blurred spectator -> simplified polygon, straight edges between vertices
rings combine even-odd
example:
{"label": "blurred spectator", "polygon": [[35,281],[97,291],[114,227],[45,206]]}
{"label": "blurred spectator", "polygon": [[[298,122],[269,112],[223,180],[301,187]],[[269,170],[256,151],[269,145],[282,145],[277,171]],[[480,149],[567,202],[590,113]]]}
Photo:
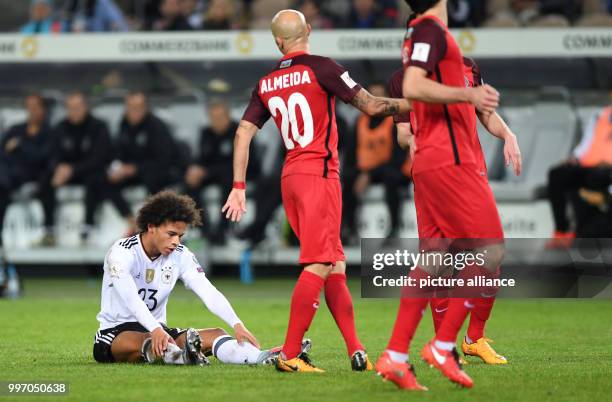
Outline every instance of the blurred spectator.
{"label": "blurred spectator", "polygon": [[574,21],[580,16],[582,4],[574,0],[511,0],[510,7],[522,26],[532,24],[543,26],[562,26]]}
{"label": "blurred spectator", "polygon": [[191,28],[197,30],[202,28],[203,22],[203,2],[200,0],[181,0],[181,5],[182,15],[185,17]]}
{"label": "blurred spectator", "polygon": [[188,31],[192,29],[186,17],[182,13],[181,0],[161,0],[159,4],[159,17],[149,22],[145,27],[146,30],[161,31]]}
{"label": "blurred spectator", "polygon": [[[152,25],[157,19],[161,18],[160,9],[161,0],[147,0],[142,11],[144,15],[143,17],[142,28],[145,30],[151,30]],[[134,14],[138,16],[138,5],[136,2],[140,0],[131,0],[135,3],[133,6]]]}
{"label": "blurred spectator", "polygon": [[352,4],[350,0],[326,0],[319,3],[321,10],[324,15],[328,15],[332,20],[336,26],[343,26],[346,22],[346,17],[349,13],[351,8],[351,4]]}
{"label": "blurred spectator", "polygon": [[233,0],[210,0],[208,5],[203,24],[203,30],[228,30],[233,28],[232,23],[236,10]]}
{"label": "blurred spectator", "polygon": [[470,27],[479,26],[484,19],[486,12],[485,13],[486,2],[483,0],[449,0],[448,5],[449,27]]}
{"label": "blurred spectator", "polygon": [[345,24],[347,28],[357,28],[361,29],[366,28],[387,28],[395,26],[395,20],[397,16],[397,7],[394,1],[385,1],[377,2],[373,0],[353,0],[351,9],[348,20]]}
{"label": "blurred spectator", "polygon": [[53,9],[50,0],[32,0],[30,8],[30,18],[28,22],[21,27],[21,32],[25,34],[32,34],[55,33],[62,32],[62,24],[53,18]]}
{"label": "blurred spectator", "polygon": [[121,191],[125,187],[137,185],[144,185],[149,193],[153,194],[180,180],[181,172],[180,154],[177,144],[174,140],[167,125],[150,111],[146,95],[141,92],[132,92],[125,97],[125,114],[121,122],[115,146],[116,158],[112,163],[108,171],[105,195],[115,206],[121,215],[128,221],[130,234],[137,230],[130,206],[124,197]]}
{"label": "blurred spectator", "polygon": [[45,213],[45,235],[40,245],[47,246],[55,245],[55,239],[53,230],[55,226],[56,190],[68,184],[83,184],[85,188],[85,225],[82,230],[82,236],[84,241],[94,222],[94,213],[102,195],[101,191],[104,180],[104,172],[111,156],[111,145],[110,136],[106,124],[91,115],[89,109],[86,98],[82,93],[75,92],[68,95],[65,102],[67,117],[58,124],[54,132],[52,144],[52,159],[50,168],[44,177],[40,192],[41,199]]}
{"label": "blurred spectator", "polygon": [[74,32],[100,32],[129,31],[129,26],[120,8],[115,4],[113,0],[66,0],[63,7],[63,12],[65,16],[65,31]]}
{"label": "blurred spectator", "polygon": [[313,29],[329,29],[333,28],[333,23],[331,19],[321,14],[320,5],[320,0],[298,0],[296,4],[296,8],[303,13],[305,17],[307,22],[311,25]]}
{"label": "blurred spectator", "polygon": [[[580,143],[573,152],[573,157],[558,166],[552,168],[549,172],[548,193],[555,223],[555,231],[552,240],[548,243],[548,247],[566,247],[570,245],[576,233],[580,231],[581,222],[580,218],[581,202],[578,196],[581,190],[600,192],[607,198],[612,176],[612,117],[612,104],[594,116],[584,132]],[[567,213],[567,206],[570,201],[574,201],[574,215],[577,219],[575,224],[577,230],[573,231]]]}
{"label": "blurred spectator", "polygon": [[47,109],[43,97],[39,95],[30,95],[25,98],[25,107],[27,111],[27,121],[10,127],[0,141],[0,250],[2,246],[2,231],[5,214],[10,202],[12,193],[26,183],[39,181],[40,173],[46,170],[50,161],[50,153],[51,131],[47,121]]}
{"label": "blurred spectator", "polygon": [[[395,127],[392,117],[372,117],[362,114],[358,118],[355,124],[355,134],[352,138],[353,142],[348,145],[346,155],[348,166],[354,166],[343,172],[344,181],[343,202],[343,216],[345,220],[344,233],[352,238],[358,237],[356,213],[360,202],[360,198],[371,184],[380,183],[385,186],[385,199],[391,219],[391,226],[387,238],[396,237],[400,227],[400,194],[401,188],[408,184],[408,179],[403,175],[401,167],[406,158],[406,153],[400,149],[395,140]],[[367,89],[372,95],[383,97],[387,96],[385,84],[380,83],[373,83]],[[346,243],[351,243],[350,237]],[[350,158],[354,158],[351,162]]]}
{"label": "blurred spectator", "polygon": [[550,15],[558,15],[566,17],[569,21],[573,22],[577,20],[581,13],[582,6],[581,2],[574,0],[540,0],[539,3],[540,3],[539,12],[541,16]]}
{"label": "blurred spectator", "polygon": [[[205,237],[209,237],[213,244],[224,244],[227,229],[230,221],[226,219],[220,219],[218,228],[212,228],[202,201],[202,190],[211,185],[219,185],[222,192],[221,200],[225,198],[232,187],[233,175],[231,168],[232,164],[234,135],[238,126],[237,122],[231,119],[228,106],[220,101],[213,101],[208,108],[208,114],[210,125],[201,130],[198,153],[194,161],[187,169],[184,179],[187,194],[195,200],[198,208],[202,209],[204,226],[202,230]],[[255,167],[257,163],[251,160],[248,167]],[[249,169],[249,178],[254,170]]]}

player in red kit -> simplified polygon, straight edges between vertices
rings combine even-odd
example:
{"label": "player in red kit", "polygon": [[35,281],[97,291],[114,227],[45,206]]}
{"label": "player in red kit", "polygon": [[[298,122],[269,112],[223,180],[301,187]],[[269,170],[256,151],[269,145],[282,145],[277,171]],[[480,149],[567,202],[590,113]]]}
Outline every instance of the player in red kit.
{"label": "player in red kit", "polygon": [[271,26],[275,42],[284,56],[270,73],[260,79],[253,91],[250,103],[237,130],[234,146],[234,186],[222,211],[231,221],[238,221],[245,212],[245,180],[250,140],[271,116],[278,127],[287,150],[281,181],[283,205],[289,222],[300,241],[300,264],[304,267],[292,294],[288,328],[282,352],[276,366],[279,371],[296,372],[321,372],[300,351],[302,339],[310,324],[319,305],[319,293],[324,289],[326,302],[345,340],[353,369],[360,371],[373,369],[356,334],[352,301],[346,284],[344,251],[340,240],[341,206],[341,191],[339,178],[338,135],[335,118],[335,101],[337,97],[370,115],[393,115],[411,109],[408,100],[374,97],[353,80],[344,68],[328,58],[309,54],[308,39],[311,29],[300,12],[284,9],[273,18]]}
{"label": "player in red kit", "polygon": [[[462,350],[465,355],[479,356],[486,364],[507,364],[506,358],[495,352],[484,335],[484,327],[491,313],[495,298],[491,297],[475,299],[474,307],[471,311],[467,333],[462,343]],[[476,117],[478,118],[490,134],[504,141],[504,146],[503,150],[506,166],[512,165],[516,175],[520,175],[522,161],[519,147],[515,136],[500,116],[495,112],[489,115],[476,112],[472,124],[473,130],[472,147],[477,159],[477,167],[486,177],[487,167],[478,136]],[[415,158],[417,149],[410,123],[410,115],[407,113],[394,116],[398,135],[398,142],[402,148],[409,150],[411,161]],[[464,57],[464,73],[467,86],[473,87],[482,85],[483,81],[479,67],[474,60]],[[432,298],[430,302],[435,331],[439,328],[448,306],[448,299],[442,298]],[[402,97],[402,90],[404,70],[399,68],[392,76],[388,84],[390,96],[396,98]]]}
{"label": "player in red kit", "polygon": [[[463,55],[447,28],[447,0],[407,0],[408,5],[420,16],[410,21],[402,52],[404,71],[402,90],[404,97],[414,101],[410,121],[415,134],[416,151],[412,167],[419,236],[422,243],[432,239],[490,239],[487,269],[495,270],[496,256],[500,261],[503,251],[503,233],[492,193],[480,165],[481,152],[475,141],[475,114],[477,110],[485,115],[491,115],[498,105],[499,93],[486,84],[475,87],[466,84]],[[412,368],[407,362],[409,345],[430,297],[402,297],[391,340],[376,366],[378,372],[404,389],[424,390],[414,377]],[[457,333],[474,303],[474,299],[454,298],[449,300],[448,307],[432,341],[425,345],[421,354],[423,359],[438,369],[452,381],[469,388],[474,382],[461,368],[455,346]],[[430,267],[418,266],[410,274],[417,279],[434,276]],[[465,268],[458,275],[474,274],[473,269]]]}

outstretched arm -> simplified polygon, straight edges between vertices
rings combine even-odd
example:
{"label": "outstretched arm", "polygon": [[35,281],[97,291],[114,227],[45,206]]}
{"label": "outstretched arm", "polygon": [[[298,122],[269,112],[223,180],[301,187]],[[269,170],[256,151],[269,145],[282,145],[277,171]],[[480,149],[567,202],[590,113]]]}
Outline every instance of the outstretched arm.
{"label": "outstretched arm", "polygon": [[411,105],[409,101],[405,99],[397,99],[373,96],[366,90],[362,88],[357,93],[350,102],[355,107],[366,114],[372,116],[388,116],[407,112],[411,110]]}
{"label": "outstretched arm", "polygon": [[202,301],[206,305],[207,309],[217,316],[234,329],[236,338],[240,343],[246,340],[259,348],[259,342],[246,328],[235,312],[227,298],[210,282],[203,272],[201,273],[197,271],[197,268],[187,270],[181,277],[186,286],[192,290]]}
{"label": "outstretched arm", "polygon": [[[226,202],[222,208],[221,212],[225,214],[226,218],[234,222],[238,222],[246,211],[246,203],[245,188],[236,188],[236,183],[245,183],[248,164],[250,143],[257,132],[259,128],[254,124],[245,120],[241,120],[235,135],[234,144],[233,167],[233,178],[235,186],[231,191]],[[240,184],[238,187],[242,187]]]}
{"label": "outstretched arm", "polygon": [[480,112],[487,113],[493,113],[498,106],[499,100],[499,93],[492,87],[488,85],[484,85],[476,87],[458,87],[448,86],[434,81],[427,77],[428,73],[424,68],[414,66],[410,66],[405,70],[403,85],[403,96],[410,100],[416,100],[429,103],[447,104],[468,102],[474,105]]}
{"label": "outstretched arm", "polygon": [[494,112],[490,114],[479,113],[478,115],[481,122],[488,132],[494,136],[505,141],[504,148],[505,165],[508,166],[512,163],[514,172],[518,177],[521,173],[522,167],[522,159],[520,149],[515,135],[497,112]]}

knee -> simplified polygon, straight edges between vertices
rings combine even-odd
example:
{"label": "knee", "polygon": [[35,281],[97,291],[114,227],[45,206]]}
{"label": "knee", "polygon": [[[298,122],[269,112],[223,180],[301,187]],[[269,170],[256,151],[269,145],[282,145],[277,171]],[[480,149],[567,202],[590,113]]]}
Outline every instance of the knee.
{"label": "knee", "polygon": [[219,337],[228,335],[227,331],[225,329],[219,327],[211,329],[211,333],[215,339]]}

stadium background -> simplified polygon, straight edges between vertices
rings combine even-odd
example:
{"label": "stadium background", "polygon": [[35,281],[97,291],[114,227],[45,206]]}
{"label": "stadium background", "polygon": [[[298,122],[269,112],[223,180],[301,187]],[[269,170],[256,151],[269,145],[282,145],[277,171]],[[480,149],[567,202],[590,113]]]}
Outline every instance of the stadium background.
{"label": "stadium background", "polygon": [[[196,14],[203,15],[204,30],[189,32],[165,32],[146,25],[155,19],[155,1],[115,1],[125,17],[126,27],[108,26],[105,32],[88,33],[88,21],[70,1],[49,2],[56,30],[68,32],[31,35],[18,32],[29,19],[30,2],[0,0],[0,90],[0,132],[25,119],[22,99],[26,93],[41,92],[49,102],[51,123],[58,123],[65,115],[63,102],[68,91],[80,90],[87,94],[93,115],[106,121],[114,136],[123,111],[123,96],[130,90],[145,90],[155,113],[169,125],[174,136],[195,148],[200,127],[207,124],[207,103],[215,98],[228,101],[234,118],[239,120],[254,84],[280,57],[266,28],[271,16],[280,9],[305,3],[280,0],[226,1],[196,1]],[[467,0],[454,2],[453,31],[464,53],[478,61],[486,81],[502,92],[501,113],[517,136],[523,153],[524,172],[518,179],[503,165],[502,142],[481,131],[480,135],[505,231],[509,237],[546,239],[554,230],[545,190],[548,169],[570,155],[591,115],[612,102],[612,21],[610,1],[553,1]],[[42,326],[51,332],[62,321],[79,329],[56,334],[27,350],[24,357],[47,353],[91,370],[88,343],[76,335],[94,333],[102,259],[110,243],[125,232],[125,223],[106,202],[97,215],[90,242],[81,245],[79,232],[83,219],[83,188],[68,185],[58,192],[57,246],[51,248],[34,246],[42,236],[42,209],[27,187],[15,193],[5,221],[4,240],[5,265],[16,266],[25,286],[22,300],[0,302],[2,322],[23,322],[31,335],[51,310],[58,318]],[[591,363],[581,360],[586,346],[566,356],[566,367],[550,366],[537,381],[530,378],[544,363],[522,348],[529,337],[543,342],[536,329],[518,330],[513,321],[540,322],[547,339],[557,342],[550,350],[561,347],[566,338],[611,339],[604,313],[610,303],[502,302],[495,313],[492,325],[498,336],[504,331],[504,347],[530,363],[486,377],[483,368],[475,365],[476,377],[491,379],[475,398],[487,399],[507,374],[528,385],[516,395],[517,399],[566,399],[563,378]],[[251,285],[239,285],[237,279],[246,244],[231,236],[226,244],[218,247],[194,235],[186,241],[216,278],[230,276],[218,282],[259,337],[280,343],[291,282],[283,279],[260,279],[271,274],[296,275],[297,247],[288,245],[283,214],[280,208],[266,230],[266,240],[253,252],[251,261],[257,281]],[[355,80],[364,84],[387,79],[400,64],[399,49],[408,12],[402,1],[360,1],[336,0],[322,3],[313,35],[312,52],[332,57],[346,66]],[[396,305],[389,302],[357,302],[357,315],[375,327],[362,326],[367,342],[374,343],[373,353],[380,351],[391,327]],[[374,184],[364,196],[358,224],[360,237],[386,237],[390,219],[383,203],[383,188]],[[583,374],[584,387],[593,386],[590,395],[578,393],[575,399],[606,398],[610,389],[610,368],[597,357],[611,358],[609,346],[588,355],[597,361]],[[63,373],[53,361],[46,362],[46,369],[24,370],[24,366],[4,358],[5,378],[68,378],[78,386],[87,383],[76,373]],[[276,152],[280,137],[270,121],[256,139],[265,175],[278,168]],[[409,189],[403,197],[400,236],[416,237],[414,209]],[[184,322],[200,311],[194,300],[180,291],[169,313]],[[376,18],[370,29],[360,27],[352,9],[360,3],[372,3]],[[210,188],[204,193],[211,220],[219,219],[218,209],[226,189]],[[334,325],[328,316],[315,322],[314,338],[325,338]],[[22,347],[15,339],[24,335],[23,326],[12,327],[3,337],[7,347]],[[319,357],[330,366],[341,348],[325,349],[332,341],[324,340]],[[136,187],[125,192],[135,210],[146,196],[145,189]],[[210,22],[207,29],[207,9],[224,8],[226,23]],[[338,105],[342,115],[352,127],[358,114],[348,106]],[[126,385],[125,401],[152,393]],[[359,246],[346,249],[351,267],[359,265]],[[75,342],[58,355],[45,343]],[[104,390],[113,389],[108,381],[98,392],[89,390],[91,400],[104,399]],[[234,391],[221,385],[211,396],[230,396]],[[280,395],[291,396],[290,390],[274,380],[269,387],[280,387]],[[350,378],[370,392],[378,392],[369,382]],[[321,399],[310,379],[299,383]],[[253,202],[241,227],[253,219]],[[570,324],[571,319],[583,320],[582,331]],[[257,369],[253,377],[260,381],[268,373]],[[351,399],[335,391],[324,396]],[[160,371],[150,371],[151,378],[168,375]],[[563,326],[550,317],[566,316]],[[352,290],[359,288],[353,268]],[[382,308],[388,317],[374,319]],[[426,340],[427,325],[417,340]],[[325,390],[338,386],[327,379]],[[275,392],[262,392],[260,397],[273,397]],[[231,375],[241,375],[237,368],[229,368]],[[185,392],[185,400],[195,396]]]}

